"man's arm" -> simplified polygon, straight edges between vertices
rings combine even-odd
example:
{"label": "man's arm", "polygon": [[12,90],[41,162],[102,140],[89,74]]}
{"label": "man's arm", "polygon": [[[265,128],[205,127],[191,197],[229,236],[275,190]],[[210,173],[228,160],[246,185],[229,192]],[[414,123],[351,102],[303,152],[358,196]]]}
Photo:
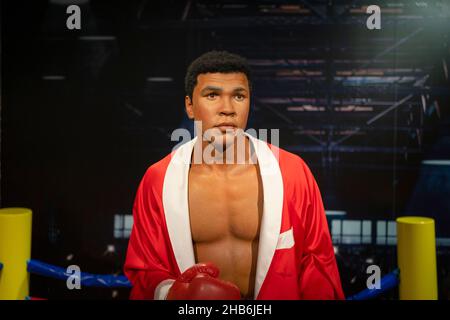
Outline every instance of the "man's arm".
{"label": "man's arm", "polygon": [[334,252],[325,214],[322,200],[319,188],[309,169],[304,163],[306,174],[308,190],[306,193],[309,197],[309,204],[304,216],[304,228],[305,232],[304,239],[304,253],[301,259],[301,268],[299,280],[299,291],[301,299],[345,299],[342,289]]}
{"label": "man's arm", "polygon": [[164,228],[164,216],[161,200],[153,194],[158,179],[152,179],[150,168],[139,185],[134,203],[133,210],[134,223],[129,242],[124,271],[133,286],[130,297],[130,299],[165,299],[167,293],[177,274],[174,274],[174,270],[170,270],[171,250],[167,232]]}

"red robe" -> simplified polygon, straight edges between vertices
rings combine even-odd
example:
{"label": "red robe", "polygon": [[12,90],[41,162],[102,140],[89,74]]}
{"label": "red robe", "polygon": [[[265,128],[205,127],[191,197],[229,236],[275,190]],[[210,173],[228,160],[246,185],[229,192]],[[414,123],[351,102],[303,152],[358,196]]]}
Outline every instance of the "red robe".
{"label": "red robe", "polygon": [[[262,180],[264,201],[259,243],[254,298],[259,300],[282,299],[344,299],[334,253],[319,188],[310,170],[300,157],[247,135],[255,148]],[[171,284],[180,274],[195,263],[188,211],[188,183],[189,163],[196,137],[148,168],[139,186],[133,208],[134,224],[130,238],[124,271],[132,284],[131,299],[164,299]]]}

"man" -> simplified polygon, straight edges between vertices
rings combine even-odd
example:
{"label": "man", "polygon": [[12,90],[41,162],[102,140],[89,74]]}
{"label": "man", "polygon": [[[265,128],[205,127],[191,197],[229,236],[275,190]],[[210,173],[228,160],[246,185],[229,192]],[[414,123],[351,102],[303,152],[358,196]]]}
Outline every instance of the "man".
{"label": "man", "polygon": [[185,108],[190,119],[196,120],[197,137],[180,147],[148,169],[139,185],[133,209],[134,223],[125,264],[125,273],[133,284],[131,299],[207,299],[213,297],[220,299],[236,298],[251,299],[344,299],[320,193],[312,173],[300,157],[244,133],[250,108],[251,81],[249,68],[244,58],[225,52],[212,51],[200,56],[189,66],[185,82],[186,91]]}

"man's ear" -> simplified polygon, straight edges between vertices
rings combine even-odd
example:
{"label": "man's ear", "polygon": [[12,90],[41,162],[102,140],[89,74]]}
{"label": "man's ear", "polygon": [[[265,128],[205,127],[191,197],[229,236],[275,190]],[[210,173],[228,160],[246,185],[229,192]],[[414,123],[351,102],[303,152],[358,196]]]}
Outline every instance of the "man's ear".
{"label": "man's ear", "polygon": [[194,119],[194,115],[193,108],[192,100],[189,96],[185,96],[185,110],[187,114],[189,119]]}

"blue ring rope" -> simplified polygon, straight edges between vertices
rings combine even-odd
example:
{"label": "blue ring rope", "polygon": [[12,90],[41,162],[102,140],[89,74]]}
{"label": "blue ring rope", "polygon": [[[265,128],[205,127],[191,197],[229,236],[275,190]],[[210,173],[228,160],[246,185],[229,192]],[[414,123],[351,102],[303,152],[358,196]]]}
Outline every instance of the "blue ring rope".
{"label": "blue ring rope", "polygon": [[[131,283],[129,281],[126,276],[120,275],[107,275],[93,274],[82,272],[80,274],[80,282],[82,286],[91,287],[106,287],[110,288],[117,287],[131,287]],[[45,263],[37,260],[32,260],[27,261],[28,271],[31,273],[62,280],[66,280],[70,277],[75,277],[75,274],[67,273],[67,270],[63,268]]]}
{"label": "blue ring rope", "polygon": [[[89,287],[106,287],[110,288],[119,287],[125,287],[130,288],[132,285],[125,275],[104,275],[81,272],[80,277],[80,281],[81,285]],[[366,300],[375,298],[380,295],[399,285],[399,269],[395,269],[394,271],[381,278],[380,283],[380,289],[366,289],[354,295],[347,298],[347,300]],[[27,270],[31,273],[62,280],[67,280],[70,276],[74,277],[74,274],[67,273],[65,269],[57,266],[51,265],[34,259],[27,261]],[[3,267],[3,265],[0,261],[0,271]]]}
{"label": "blue ring rope", "polygon": [[380,289],[366,289],[352,296],[347,298],[347,300],[366,300],[375,298],[380,295],[399,285],[399,269],[395,269],[394,271],[386,275],[380,279]]}

